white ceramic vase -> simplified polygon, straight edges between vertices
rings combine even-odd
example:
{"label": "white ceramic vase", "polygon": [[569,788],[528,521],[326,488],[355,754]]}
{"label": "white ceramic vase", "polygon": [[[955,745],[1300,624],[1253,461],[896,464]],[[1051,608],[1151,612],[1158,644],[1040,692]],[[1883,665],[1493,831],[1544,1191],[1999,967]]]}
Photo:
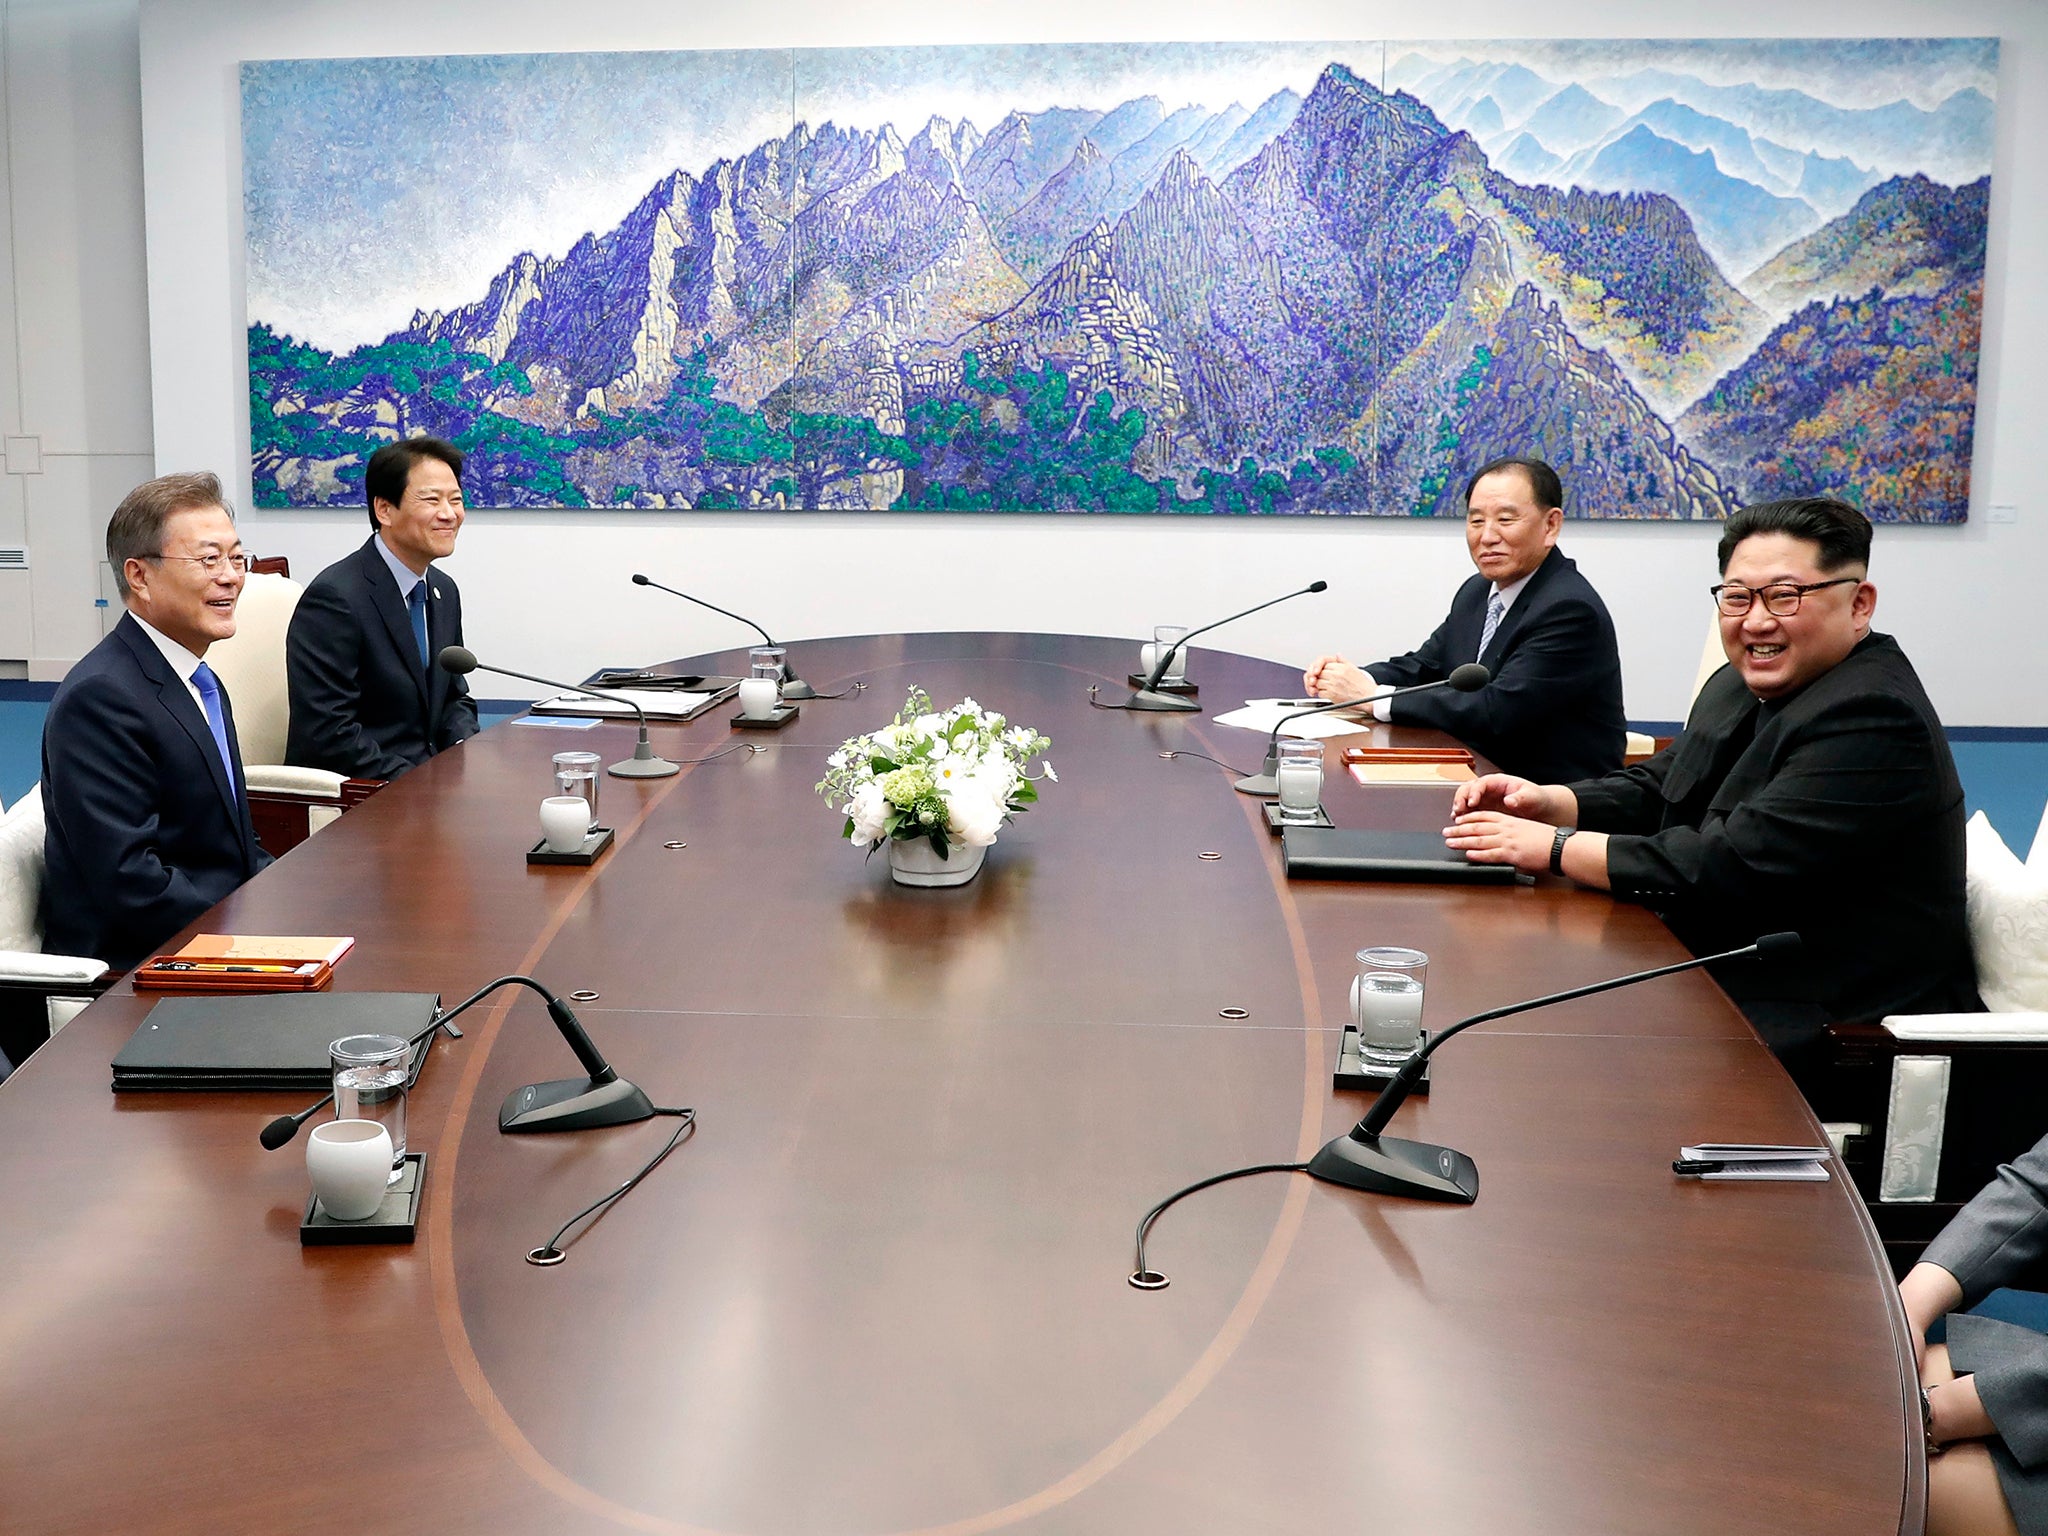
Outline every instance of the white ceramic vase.
{"label": "white ceramic vase", "polygon": [[893,881],[900,884],[924,887],[947,887],[967,884],[980,872],[988,845],[970,847],[954,844],[943,858],[934,852],[928,840],[920,837],[911,841],[891,840],[887,848]]}

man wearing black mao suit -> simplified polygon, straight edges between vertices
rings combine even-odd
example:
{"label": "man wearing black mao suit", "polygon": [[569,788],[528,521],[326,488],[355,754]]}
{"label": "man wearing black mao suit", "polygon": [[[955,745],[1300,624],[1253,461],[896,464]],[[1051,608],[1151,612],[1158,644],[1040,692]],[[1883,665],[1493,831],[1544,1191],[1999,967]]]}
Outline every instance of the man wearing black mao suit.
{"label": "man wearing black mao suit", "polygon": [[44,905],[45,947],[51,952],[99,958],[116,969],[131,966],[270,862],[251,829],[231,706],[203,657],[213,641],[231,637],[248,564],[216,476],[182,473],[149,481],[125,497],[108,525],[106,551],[128,613],[69,673],[49,706],[41,748],[46,825]]}
{"label": "man wearing black mao suit", "polygon": [[290,713],[286,762],[363,778],[391,779],[477,733],[477,714],[465,682],[431,663],[443,647],[463,643],[460,598],[455,582],[431,564],[452,554],[465,511],[460,479],[464,455],[453,445],[433,437],[417,437],[379,447],[368,463],[364,484],[373,534],[358,551],[328,567],[307,587],[294,612],[286,640]]}
{"label": "man wearing black mao suit", "polygon": [[1309,694],[1327,699],[1359,699],[1381,689],[1440,681],[1461,665],[1478,660],[1492,675],[1486,686],[1470,694],[1442,689],[1373,704],[1378,719],[1437,728],[1468,744],[1505,771],[1543,781],[1598,775],[1621,766],[1625,737],[1621,673],[1614,625],[1598,593],[1556,546],[1563,518],[1563,492],[1555,471],[1540,459],[1514,458],[1492,461],[1467,483],[1467,542],[1477,573],[1460,587],[1447,618],[1418,650],[1361,669],[1338,655],[1319,656],[1303,676]]}
{"label": "man wearing black mao suit", "polygon": [[1870,630],[1877,592],[1867,578],[1871,525],[1857,509],[1821,497],[1751,505],[1727,521],[1718,550],[1723,581],[1712,588],[1728,663],[1703,686],[1680,738],[1650,762],[1597,779],[1550,785],[1498,774],[1460,785],[1446,841],[1476,860],[1556,873],[1657,909],[1695,954],[1740,947],[1769,932],[1798,931],[1806,941],[1803,961],[1780,975],[1750,961],[1717,967],[1715,977],[1794,1072],[1830,1020],[1874,1022],[1885,1014],[1980,1010],[1965,908],[1964,801],[1953,759],[1934,708],[1895,639]]}

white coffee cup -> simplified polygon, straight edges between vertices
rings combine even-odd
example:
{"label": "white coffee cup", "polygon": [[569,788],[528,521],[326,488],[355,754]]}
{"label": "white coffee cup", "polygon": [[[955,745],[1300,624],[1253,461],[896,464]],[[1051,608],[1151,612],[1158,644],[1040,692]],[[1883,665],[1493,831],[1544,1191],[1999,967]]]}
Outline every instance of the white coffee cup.
{"label": "white coffee cup", "polygon": [[328,1121],[314,1128],[308,1140],[306,1160],[311,1183],[322,1209],[334,1220],[360,1221],[376,1213],[384,1198],[392,1166],[392,1147],[389,1132],[378,1122],[358,1119]]}
{"label": "white coffee cup", "polygon": [[589,805],[582,796],[550,796],[541,801],[540,816],[541,830],[549,850],[556,853],[575,852],[583,847],[589,828]]}
{"label": "white coffee cup", "polygon": [[780,686],[776,680],[768,677],[749,677],[739,681],[738,696],[742,713],[748,718],[759,720],[770,718],[779,704]]}

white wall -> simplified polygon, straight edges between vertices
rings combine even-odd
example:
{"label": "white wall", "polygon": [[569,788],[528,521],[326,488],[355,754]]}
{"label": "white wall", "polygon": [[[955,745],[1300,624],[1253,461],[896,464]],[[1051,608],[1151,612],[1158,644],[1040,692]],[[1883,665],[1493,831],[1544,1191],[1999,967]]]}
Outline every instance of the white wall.
{"label": "white wall", "polygon": [[[1418,29],[1415,8],[1385,0],[1095,4],[1050,0],[1026,11],[962,5],[909,12],[796,0],[701,8],[650,0],[572,7],[541,0],[143,0],[139,44],[148,241],[148,345],[145,352],[133,292],[108,296],[112,318],[82,314],[77,297],[134,270],[139,241],[69,271],[96,233],[125,238],[109,206],[132,194],[136,145],[78,103],[120,88],[94,74],[119,52],[88,25],[73,59],[7,67],[17,290],[78,345],[71,371],[151,366],[157,466],[216,468],[247,498],[237,62],[246,58],[393,53],[1071,40],[1702,35],[1753,36],[1999,35],[2003,38],[1972,520],[1965,529],[1882,528],[1872,575],[1881,588],[1880,626],[1900,635],[1951,724],[2048,725],[2048,649],[2030,591],[2048,560],[2048,505],[2029,501],[2027,404],[2042,394],[2048,299],[2038,283],[2010,283],[2015,254],[2041,245],[2048,185],[2048,8],[2028,0],[1729,0],[1711,13],[1613,0],[1569,0],[1538,16],[1507,0],[1474,0]],[[1456,527],[1395,522],[785,514],[474,513],[450,570],[463,582],[473,648],[518,669],[562,673],[740,643],[747,637],[725,621],[626,583],[635,568],[757,616],[780,636],[984,626],[1136,635],[1158,621],[1200,622],[1323,575],[1333,591],[1243,622],[1218,642],[1292,661],[1330,644],[1360,656],[1406,647],[1430,628],[1467,565]],[[1681,714],[1704,635],[1713,528],[1569,524],[1566,544],[1607,598],[1620,627],[1630,714],[1663,719]],[[361,514],[244,512],[247,542],[311,572],[368,531]],[[26,159],[66,239],[30,274],[20,238]],[[946,546],[960,575],[943,585],[892,578],[891,541],[907,535]],[[98,576],[83,564],[39,577],[56,621],[90,606]],[[86,631],[45,625],[38,608],[36,654],[61,657]],[[12,0],[8,38],[43,27],[50,7]],[[66,506],[103,523],[112,484]],[[109,404],[106,426],[77,412],[111,453],[122,411]],[[55,167],[16,146],[28,133],[54,140]],[[66,95],[30,124],[15,97]],[[2017,503],[2015,525],[1988,523],[1991,503]],[[94,18],[124,6],[67,7]],[[87,540],[75,529],[57,557]]]}
{"label": "white wall", "polygon": [[153,471],[142,201],[141,127],[136,0],[7,0],[0,8],[0,90],[6,154],[0,160],[0,409],[0,428],[10,440],[6,474],[0,474],[0,544],[27,544],[30,570],[0,577],[0,673],[55,678],[102,634],[97,560],[107,518],[123,492]]}

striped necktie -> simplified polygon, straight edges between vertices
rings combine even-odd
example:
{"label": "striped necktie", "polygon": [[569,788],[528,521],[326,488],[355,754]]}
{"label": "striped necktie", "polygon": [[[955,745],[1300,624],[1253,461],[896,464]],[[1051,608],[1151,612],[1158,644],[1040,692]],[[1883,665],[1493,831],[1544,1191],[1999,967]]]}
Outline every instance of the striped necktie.
{"label": "striped necktie", "polygon": [[217,677],[203,661],[192,674],[191,683],[198,690],[209,727],[227,775],[227,782],[232,796],[236,796],[236,779],[233,754],[230,748],[222,702],[222,693]]}
{"label": "striped necktie", "polygon": [[1504,616],[1505,605],[1500,593],[1496,590],[1489,598],[1478,656],[1483,657],[1491,643]]}

